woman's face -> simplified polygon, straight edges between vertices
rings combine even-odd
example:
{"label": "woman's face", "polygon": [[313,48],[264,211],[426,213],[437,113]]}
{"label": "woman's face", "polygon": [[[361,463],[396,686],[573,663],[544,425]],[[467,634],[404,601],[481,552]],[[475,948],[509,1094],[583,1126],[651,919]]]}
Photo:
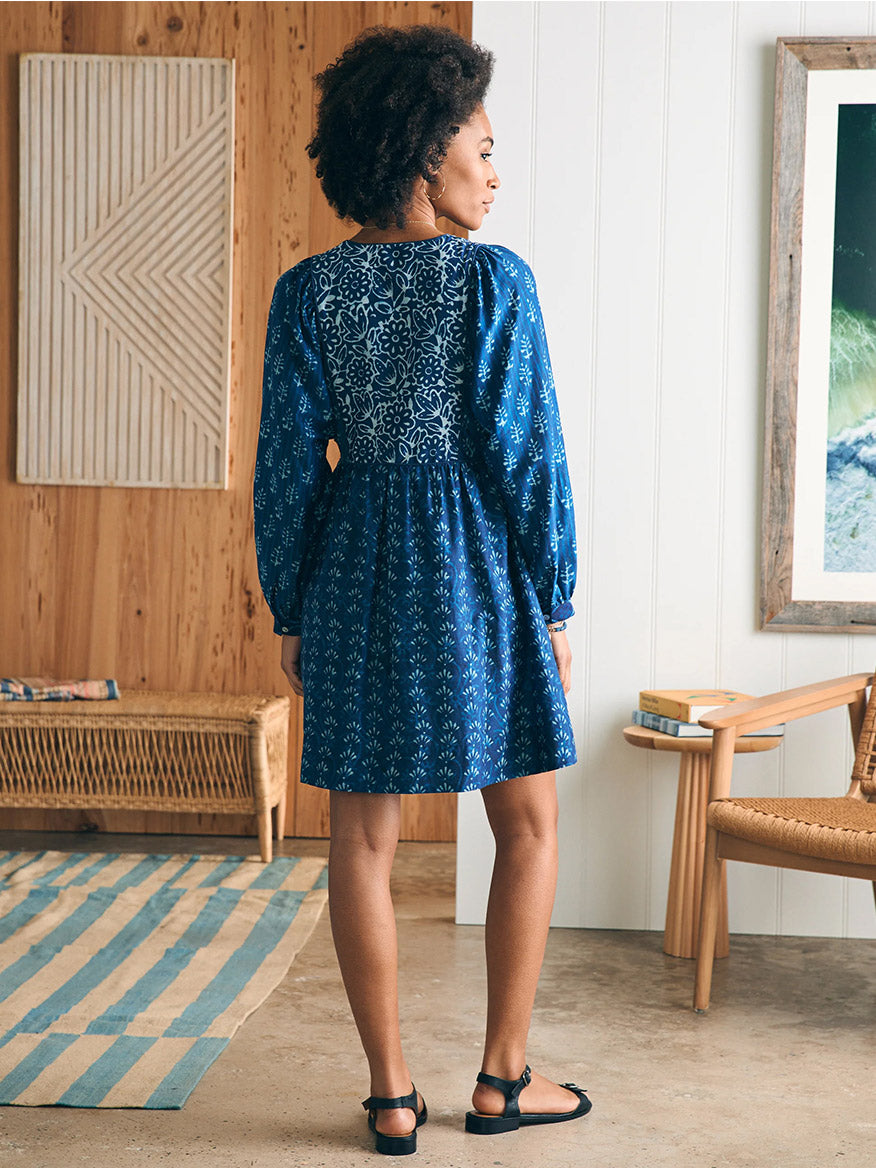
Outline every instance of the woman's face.
{"label": "woman's face", "polygon": [[[490,158],[493,142],[491,125],[483,106],[478,106],[473,116],[451,140],[436,183],[427,186],[437,216],[443,216],[460,226],[470,230],[477,230],[481,225],[500,182]],[[442,188],[442,177],[446,182],[443,193],[436,197]]]}

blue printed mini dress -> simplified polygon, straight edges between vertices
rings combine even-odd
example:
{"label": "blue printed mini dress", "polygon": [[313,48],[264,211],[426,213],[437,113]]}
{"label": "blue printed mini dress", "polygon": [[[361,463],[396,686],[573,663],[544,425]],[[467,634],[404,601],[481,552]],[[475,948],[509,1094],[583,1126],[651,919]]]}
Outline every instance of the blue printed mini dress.
{"label": "blue printed mini dress", "polygon": [[[261,584],[278,634],[300,635],[303,694],[302,782],[316,787],[357,792],[455,793],[576,763],[574,734],[545,621],[571,616],[577,565],[573,501],[543,319],[531,268],[509,248],[446,236],[370,244],[348,240],[289,269],[276,282],[267,325],[261,421],[254,479],[255,540]],[[336,440],[341,455],[333,472],[325,455],[328,439]]]}

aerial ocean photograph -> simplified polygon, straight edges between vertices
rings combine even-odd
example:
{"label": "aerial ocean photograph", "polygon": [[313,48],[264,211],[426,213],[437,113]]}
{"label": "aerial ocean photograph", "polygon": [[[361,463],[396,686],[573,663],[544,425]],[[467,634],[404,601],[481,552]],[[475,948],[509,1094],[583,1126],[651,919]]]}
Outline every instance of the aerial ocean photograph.
{"label": "aerial ocean photograph", "polygon": [[827,436],[824,566],[825,572],[876,572],[876,104],[843,104],[839,106],[828,417]]}

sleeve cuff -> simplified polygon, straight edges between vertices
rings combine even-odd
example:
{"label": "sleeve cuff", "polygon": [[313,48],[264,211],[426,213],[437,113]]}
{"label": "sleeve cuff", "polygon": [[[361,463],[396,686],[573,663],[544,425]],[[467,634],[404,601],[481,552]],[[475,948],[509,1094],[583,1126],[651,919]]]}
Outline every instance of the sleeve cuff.
{"label": "sleeve cuff", "polygon": [[300,621],[282,622],[277,618],[275,618],[274,625],[274,633],[278,635],[284,635],[301,636],[301,626]]}
{"label": "sleeve cuff", "polygon": [[551,614],[545,614],[545,618],[546,622],[553,622],[563,620],[574,615],[574,609],[571,601],[564,601],[552,610]]}

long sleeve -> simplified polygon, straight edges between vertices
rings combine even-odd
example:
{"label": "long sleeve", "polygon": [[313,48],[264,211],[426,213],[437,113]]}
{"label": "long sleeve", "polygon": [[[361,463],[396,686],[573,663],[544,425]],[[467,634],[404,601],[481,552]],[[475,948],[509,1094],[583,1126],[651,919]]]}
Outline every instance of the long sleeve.
{"label": "long sleeve", "polygon": [[328,438],[335,436],[331,403],[324,377],[308,263],[306,259],[280,276],[276,283],[268,317],[264,364],[262,408],[253,487],[255,541],[261,587],[274,618],[274,633],[298,635],[301,631],[301,600],[313,554],[327,508],[332,471],[325,455]]}
{"label": "long sleeve", "polygon": [[576,582],[577,562],[573,501],[562,431],[543,318],[532,271],[523,259],[504,246],[479,244],[475,253],[471,326],[474,333],[472,409],[478,444],[488,471],[498,490],[546,620],[560,620],[574,613],[571,599]]}

